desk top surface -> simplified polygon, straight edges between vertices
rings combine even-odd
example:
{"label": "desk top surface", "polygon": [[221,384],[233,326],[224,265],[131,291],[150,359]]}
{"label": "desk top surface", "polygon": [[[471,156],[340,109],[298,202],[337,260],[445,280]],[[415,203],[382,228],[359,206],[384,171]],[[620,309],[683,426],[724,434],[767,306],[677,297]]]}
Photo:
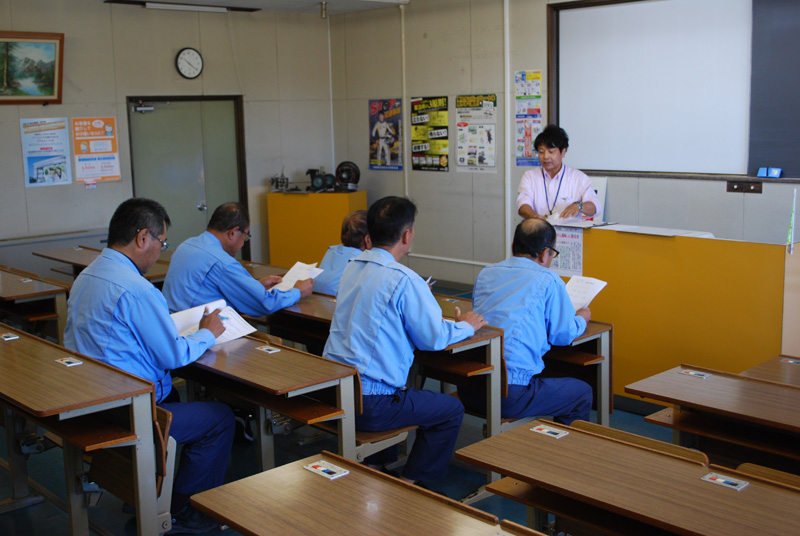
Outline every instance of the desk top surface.
{"label": "desk top surface", "polygon": [[691,535],[726,536],[742,534],[778,534],[797,524],[797,506],[800,502],[800,492],[745,478],[750,484],[739,492],[701,479],[713,470],[699,464],[629,444],[573,429],[565,436],[558,439],[531,431],[532,425],[521,426],[458,450],[456,458],[644,522],[680,534]]}
{"label": "desk top surface", "polygon": [[[286,347],[268,343],[257,338],[244,337],[208,349],[191,367],[197,367],[237,381],[274,395],[283,395],[297,390],[354,375],[355,368]],[[268,354],[255,348],[268,345],[281,349],[279,352]]]}
{"label": "desk top surface", "polygon": [[[384,534],[484,535],[489,536],[510,534],[500,529],[494,516],[426,491],[337,456],[325,452],[192,496],[192,504],[246,535],[299,534],[341,534],[350,536]],[[306,470],[303,466],[320,460],[324,460],[349,470],[349,474],[331,480]]]}
{"label": "desk top surface", "polygon": [[[33,336],[0,323],[0,332],[11,332],[19,335],[19,339],[7,341],[0,340],[0,398],[37,417],[45,417],[154,391],[152,383]],[[68,367],[55,360],[65,357],[75,357],[83,364]]]}
{"label": "desk top surface", "polygon": [[[101,250],[85,246],[78,246],[74,247],[60,248],[32,252],[34,255],[56,261],[70,264],[76,267],[84,268],[93,262],[101,252]],[[166,275],[169,267],[169,263],[160,259],[155,263],[144,277],[149,280],[154,280],[163,279]]]}
{"label": "desk top surface", "polygon": [[63,293],[67,291],[66,287],[27,277],[24,275],[9,271],[4,270],[0,270],[0,300],[14,300],[31,297],[40,296],[51,296],[56,294]]}
{"label": "desk top surface", "polygon": [[780,355],[744,371],[739,375],[787,384],[800,387],[800,358],[782,355]]}
{"label": "desk top surface", "polygon": [[272,275],[278,275],[283,276],[289,271],[285,268],[279,267],[247,260],[238,260],[242,265],[254,278],[259,279]]}
{"label": "desk top surface", "polygon": [[[626,386],[625,392],[632,394],[724,416],[739,420],[800,433],[800,387],[772,382],[725,372],[688,365],[682,365]],[[696,371],[712,374],[708,377],[702,378],[680,372],[685,370]]]}

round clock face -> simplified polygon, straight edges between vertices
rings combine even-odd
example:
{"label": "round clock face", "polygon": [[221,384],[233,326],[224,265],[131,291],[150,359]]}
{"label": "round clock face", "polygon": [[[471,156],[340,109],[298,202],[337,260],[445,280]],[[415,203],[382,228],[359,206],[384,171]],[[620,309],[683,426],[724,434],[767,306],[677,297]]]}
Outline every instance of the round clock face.
{"label": "round clock face", "polygon": [[203,60],[201,55],[196,49],[190,48],[184,48],[176,55],[176,67],[179,73],[184,77],[188,79],[192,79],[196,78],[201,74],[203,67]]}

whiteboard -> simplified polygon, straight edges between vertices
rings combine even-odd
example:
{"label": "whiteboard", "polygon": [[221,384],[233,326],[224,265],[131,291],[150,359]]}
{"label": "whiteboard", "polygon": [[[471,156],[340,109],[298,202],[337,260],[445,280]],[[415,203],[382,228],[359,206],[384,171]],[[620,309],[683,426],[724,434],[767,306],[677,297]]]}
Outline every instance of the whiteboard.
{"label": "whiteboard", "polygon": [[559,124],[570,136],[569,162],[571,166],[584,169],[630,171],[746,174],[748,153],[752,18],[752,0],[651,0],[622,4],[561,10],[559,14]]}

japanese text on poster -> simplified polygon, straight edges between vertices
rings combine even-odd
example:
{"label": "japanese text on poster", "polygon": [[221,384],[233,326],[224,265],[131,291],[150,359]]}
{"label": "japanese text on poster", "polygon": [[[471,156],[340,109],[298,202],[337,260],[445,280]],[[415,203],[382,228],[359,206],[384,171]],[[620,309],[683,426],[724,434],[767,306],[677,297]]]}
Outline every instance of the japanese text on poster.
{"label": "japanese text on poster", "polygon": [[402,112],[401,99],[369,100],[370,149],[369,147],[370,159],[369,168],[379,170],[402,170]]}
{"label": "japanese text on poster", "polygon": [[448,97],[411,98],[412,152],[412,169],[423,171],[449,171],[448,155],[449,149],[448,114]]}
{"label": "japanese text on poster", "polygon": [[115,117],[103,117],[99,118],[72,118],[72,132],[76,169],[76,181],[89,183],[121,180]]}
{"label": "japanese text on poster", "polygon": [[533,146],[534,139],[542,129],[542,114],[541,110],[542,102],[541,91],[542,73],[541,69],[531,71],[516,71],[515,76],[515,147],[516,165],[521,166],[539,166],[538,157]]}
{"label": "japanese text on poster", "polygon": [[456,97],[456,117],[457,133],[456,154],[457,170],[468,172],[493,172],[496,165],[496,114],[497,98],[495,94],[485,95],[462,95]]}
{"label": "japanese text on poster", "polygon": [[72,177],[69,159],[69,138],[67,130],[67,118],[21,119],[20,123],[23,154],[23,165],[26,187],[38,187],[72,183]]}
{"label": "japanese text on poster", "polygon": [[556,234],[556,247],[559,252],[558,257],[554,259],[550,267],[552,269],[561,276],[569,277],[577,275],[583,275],[583,228],[560,226],[555,226]]}

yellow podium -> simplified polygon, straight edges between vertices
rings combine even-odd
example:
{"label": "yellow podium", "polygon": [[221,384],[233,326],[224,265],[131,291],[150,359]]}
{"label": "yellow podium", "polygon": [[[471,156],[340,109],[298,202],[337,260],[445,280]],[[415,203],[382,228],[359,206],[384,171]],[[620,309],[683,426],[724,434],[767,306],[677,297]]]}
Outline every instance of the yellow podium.
{"label": "yellow podium", "polygon": [[341,244],[341,224],[346,215],[357,210],[367,210],[367,191],[357,191],[355,192],[291,193],[269,193],[267,197],[267,206],[270,265],[289,268],[296,262],[312,263],[321,261],[329,246]]}

